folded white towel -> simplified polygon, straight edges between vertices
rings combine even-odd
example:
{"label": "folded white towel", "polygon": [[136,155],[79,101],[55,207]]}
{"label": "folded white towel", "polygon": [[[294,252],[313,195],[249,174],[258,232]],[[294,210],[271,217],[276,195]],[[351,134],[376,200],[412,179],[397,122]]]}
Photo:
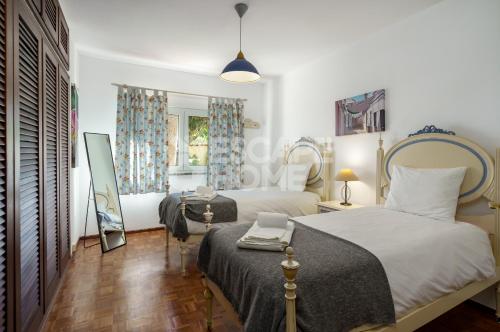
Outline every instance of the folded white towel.
{"label": "folded white towel", "polygon": [[249,243],[238,240],[236,245],[240,248],[245,249],[261,250],[270,251],[282,251],[287,247],[280,244],[269,244],[253,243]]}
{"label": "folded white towel", "polygon": [[264,227],[260,227],[256,222],[247,233],[245,239],[278,241],[279,241],[286,231],[286,228],[278,228]]}
{"label": "folded white towel", "polygon": [[196,192],[195,192],[191,194],[187,196],[186,195],[186,200],[197,200],[210,201],[216,197],[217,195],[216,191],[209,195],[203,195]]}
{"label": "folded white towel", "polygon": [[214,192],[212,188],[207,186],[197,186],[196,190],[196,194],[197,193],[203,196],[211,196]]}
{"label": "folded white towel", "polygon": [[[294,222],[288,222],[286,229],[266,228],[259,227],[256,221],[245,235],[237,241],[237,246],[241,248],[274,251],[282,251],[290,244],[294,230]],[[267,234],[266,231],[270,231]]]}
{"label": "folded white towel", "polygon": [[257,224],[261,227],[265,227],[280,228],[285,229],[287,226],[288,219],[288,215],[280,213],[266,212],[259,212],[257,215]]}

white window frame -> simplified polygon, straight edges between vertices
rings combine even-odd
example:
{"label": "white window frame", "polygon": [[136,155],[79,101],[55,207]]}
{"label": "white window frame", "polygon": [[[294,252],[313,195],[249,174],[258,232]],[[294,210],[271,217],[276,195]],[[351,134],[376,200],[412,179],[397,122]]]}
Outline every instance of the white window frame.
{"label": "white window frame", "polygon": [[179,118],[178,138],[179,136],[178,147],[179,147],[178,162],[178,166],[169,166],[169,175],[175,175],[200,174],[207,174],[207,166],[189,166],[189,130],[188,117],[193,116],[208,117],[208,110],[195,109],[179,107],[168,107],[168,115],[177,115]]}

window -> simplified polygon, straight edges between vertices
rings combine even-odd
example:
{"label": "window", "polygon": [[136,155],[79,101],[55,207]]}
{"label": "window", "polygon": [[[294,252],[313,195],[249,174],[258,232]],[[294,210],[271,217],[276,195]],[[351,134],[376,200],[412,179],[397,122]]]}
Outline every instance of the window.
{"label": "window", "polygon": [[169,107],[168,139],[169,145],[168,156],[169,174],[195,173],[206,173],[208,162],[208,111],[182,108]]}

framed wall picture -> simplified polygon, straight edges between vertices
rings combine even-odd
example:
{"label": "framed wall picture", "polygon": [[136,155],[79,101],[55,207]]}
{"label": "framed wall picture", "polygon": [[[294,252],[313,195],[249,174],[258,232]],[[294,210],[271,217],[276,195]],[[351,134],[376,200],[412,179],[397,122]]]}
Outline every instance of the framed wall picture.
{"label": "framed wall picture", "polygon": [[385,90],[381,89],[352,97],[336,101],[335,104],[336,136],[340,136],[385,131],[385,119],[386,115],[385,106]]}
{"label": "framed wall picture", "polygon": [[78,92],[74,83],[71,86],[71,167],[74,168],[78,167]]}

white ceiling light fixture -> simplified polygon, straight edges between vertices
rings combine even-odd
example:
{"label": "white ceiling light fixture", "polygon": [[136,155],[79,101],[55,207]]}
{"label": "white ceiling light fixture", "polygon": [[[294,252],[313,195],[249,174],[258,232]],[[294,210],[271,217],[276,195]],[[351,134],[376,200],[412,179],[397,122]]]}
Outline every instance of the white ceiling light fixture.
{"label": "white ceiling light fixture", "polygon": [[241,34],[242,18],[248,9],[248,5],[244,3],[239,3],[235,5],[235,9],[240,18],[240,49],[235,60],[231,61],[224,69],[220,75],[221,78],[227,81],[241,83],[248,83],[258,81],[261,77],[259,73],[253,64],[246,60],[241,49]]}

